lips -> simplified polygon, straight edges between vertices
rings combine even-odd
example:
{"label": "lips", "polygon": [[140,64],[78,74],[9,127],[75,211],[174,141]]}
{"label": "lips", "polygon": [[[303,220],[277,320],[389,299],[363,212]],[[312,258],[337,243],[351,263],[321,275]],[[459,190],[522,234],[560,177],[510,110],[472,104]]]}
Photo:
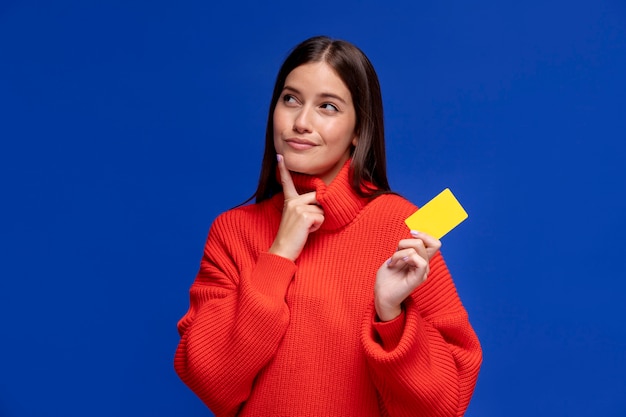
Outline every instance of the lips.
{"label": "lips", "polygon": [[290,138],[285,140],[286,143],[292,148],[298,150],[307,150],[317,145],[313,142],[305,139],[297,138]]}

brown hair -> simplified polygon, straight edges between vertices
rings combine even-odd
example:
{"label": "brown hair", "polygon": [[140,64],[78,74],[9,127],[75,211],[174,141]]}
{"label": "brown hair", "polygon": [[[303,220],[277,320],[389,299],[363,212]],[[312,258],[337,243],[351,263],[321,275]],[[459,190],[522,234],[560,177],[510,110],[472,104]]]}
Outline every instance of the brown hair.
{"label": "brown hair", "polygon": [[362,197],[373,197],[390,191],[386,171],[383,111],[382,97],[377,75],[370,61],[358,47],[346,41],[332,39],[325,36],[316,36],[303,41],[292,50],[278,72],[270,104],[265,137],[265,148],[257,190],[253,196],[257,203],[269,198],[283,189],[276,177],[277,162],[273,139],[274,135],[273,116],[275,107],[283,89],[285,81],[290,72],[301,65],[312,62],[325,62],[332,67],[350,91],[356,114],[356,133],[359,139],[352,152],[351,170],[352,188]]}

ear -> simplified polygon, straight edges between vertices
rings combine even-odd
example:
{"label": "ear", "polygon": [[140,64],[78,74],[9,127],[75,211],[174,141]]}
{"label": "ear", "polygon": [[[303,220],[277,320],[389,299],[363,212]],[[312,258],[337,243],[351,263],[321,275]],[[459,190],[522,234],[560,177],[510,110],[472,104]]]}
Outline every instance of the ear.
{"label": "ear", "polygon": [[352,142],[352,145],[356,147],[359,138],[358,135],[355,134],[353,138],[351,144]]}

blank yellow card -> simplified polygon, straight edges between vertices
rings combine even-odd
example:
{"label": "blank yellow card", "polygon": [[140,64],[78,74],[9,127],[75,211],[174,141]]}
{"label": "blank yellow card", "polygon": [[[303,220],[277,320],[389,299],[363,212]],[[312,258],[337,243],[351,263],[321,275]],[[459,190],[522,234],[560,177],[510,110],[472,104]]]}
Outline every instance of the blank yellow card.
{"label": "blank yellow card", "polygon": [[469,216],[452,193],[448,187],[409,217],[405,221],[410,230],[414,230],[426,233],[438,239],[440,239]]}

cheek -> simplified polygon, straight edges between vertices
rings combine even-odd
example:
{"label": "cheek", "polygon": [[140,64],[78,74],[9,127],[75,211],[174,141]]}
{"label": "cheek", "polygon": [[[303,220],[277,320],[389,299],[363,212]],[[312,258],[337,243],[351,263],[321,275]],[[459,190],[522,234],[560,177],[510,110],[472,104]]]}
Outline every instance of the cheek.
{"label": "cheek", "polygon": [[276,108],[273,115],[273,124],[274,136],[275,136],[286,130],[288,123],[287,117],[285,113],[278,108]]}
{"label": "cheek", "polygon": [[275,152],[279,154],[283,154],[286,150],[287,152],[286,146],[283,140],[282,141],[282,136],[281,132],[275,123],[274,127],[273,142]]}
{"label": "cheek", "polygon": [[279,142],[280,132],[282,131],[282,127],[281,120],[279,112],[275,110],[273,114],[273,131],[274,145],[277,151],[278,149],[279,151],[278,145],[279,147]]}
{"label": "cheek", "polygon": [[355,136],[354,131],[354,126],[349,123],[342,123],[335,126],[328,130],[330,136],[335,143],[340,144],[348,146],[353,144],[353,140]]}

